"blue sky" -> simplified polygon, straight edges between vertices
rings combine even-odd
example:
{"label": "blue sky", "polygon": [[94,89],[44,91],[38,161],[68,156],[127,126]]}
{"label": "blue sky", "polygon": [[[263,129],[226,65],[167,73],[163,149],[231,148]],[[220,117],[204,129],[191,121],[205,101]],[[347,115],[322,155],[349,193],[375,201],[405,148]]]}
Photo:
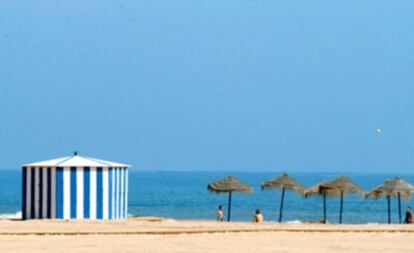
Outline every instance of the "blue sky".
{"label": "blue sky", "polygon": [[[298,1],[294,0],[256,1],[26,1],[14,0],[0,2],[0,133],[1,169],[18,169],[22,163],[64,156],[77,149],[81,154],[130,163],[136,170],[226,170],[249,171],[410,172],[414,167],[414,140],[412,128],[414,124],[414,30],[413,1]],[[383,134],[375,135],[375,128],[382,128]]]}

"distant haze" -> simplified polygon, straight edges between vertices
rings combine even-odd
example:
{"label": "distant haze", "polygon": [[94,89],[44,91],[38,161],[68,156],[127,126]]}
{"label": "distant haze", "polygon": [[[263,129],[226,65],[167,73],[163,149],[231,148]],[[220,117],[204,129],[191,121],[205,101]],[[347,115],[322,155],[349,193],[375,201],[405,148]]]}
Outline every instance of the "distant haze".
{"label": "distant haze", "polygon": [[135,170],[192,170],[374,172],[410,172],[414,167],[414,28],[413,1],[299,1],[293,0],[257,1],[27,1],[3,1],[0,5],[0,169],[18,169],[21,164],[68,155],[75,150],[83,155],[132,164]]}

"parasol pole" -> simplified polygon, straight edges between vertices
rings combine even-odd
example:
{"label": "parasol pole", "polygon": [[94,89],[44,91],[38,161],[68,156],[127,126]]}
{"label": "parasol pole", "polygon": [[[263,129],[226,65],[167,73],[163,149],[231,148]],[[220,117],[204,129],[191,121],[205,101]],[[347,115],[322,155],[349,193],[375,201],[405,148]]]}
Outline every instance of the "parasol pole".
{"label": "parasol pole", "polygon": [[228,214],[227,221],[230,222],[231,216],[231,205],[232,195],[232,191],[229,191],[228,206]]}
{"label": "parasol pole", "polygon": [[392,223],[391,222],[391,210],[390,201],[390,197],[388,194],[387,198],[388,208],[388,224]]}
{"label": "parasol pole", "polygon": [[339,220],[339,224],[342,224],[342,220],[343,208],[343,197],[344,193],[345,192],[341,191],[340,202],[340,213]]}
{"label": "parasol pole", "polygon": [[400,225],[402,223],[401,216],[401,196],[399,191],[398,194],[398,205],[399,217],[399,221]]}
{"label": "parasol pole", "polygon": [[325,224],[327,219],[326,216],[326,194],[324,191],[323,196],[323,205],[324,219]]}
{"label": "parasol pole", "polygon": [[281,201],[280,208],[279,219],[279,223],[283,222],[282,221],[282,216],[284,201],[285,192],[285,188],[283,186],[282,191]]}

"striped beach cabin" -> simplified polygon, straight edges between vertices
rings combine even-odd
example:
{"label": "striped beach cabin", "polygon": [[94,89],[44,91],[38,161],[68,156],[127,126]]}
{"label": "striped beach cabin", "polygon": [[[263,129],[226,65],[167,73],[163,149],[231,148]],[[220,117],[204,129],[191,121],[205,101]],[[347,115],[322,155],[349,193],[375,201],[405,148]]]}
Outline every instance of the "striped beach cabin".
{"label": "striped beach cabin", "polygon": [[126,219],[128,211],[128,173],[129,165],[80,156],[76,152],[73,156],[66,157],[23,165],[22,182],[22,219],[102,219],[106,220],[119,219]]}

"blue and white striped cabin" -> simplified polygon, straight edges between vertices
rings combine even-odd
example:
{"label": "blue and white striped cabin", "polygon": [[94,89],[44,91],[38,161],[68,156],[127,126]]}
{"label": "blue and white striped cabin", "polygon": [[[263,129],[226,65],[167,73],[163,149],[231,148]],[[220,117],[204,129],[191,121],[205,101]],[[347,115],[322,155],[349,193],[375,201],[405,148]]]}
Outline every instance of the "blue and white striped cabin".
{"label": "blue and white striped cabin", "polygon": [[75,153],[75,155],[52,160],[23,165],[22,182],[22,215],[23,219],[126,219],[128,212],[128,173],[129,165],[100,160],[88,157],[84,157],[80,156]]}

